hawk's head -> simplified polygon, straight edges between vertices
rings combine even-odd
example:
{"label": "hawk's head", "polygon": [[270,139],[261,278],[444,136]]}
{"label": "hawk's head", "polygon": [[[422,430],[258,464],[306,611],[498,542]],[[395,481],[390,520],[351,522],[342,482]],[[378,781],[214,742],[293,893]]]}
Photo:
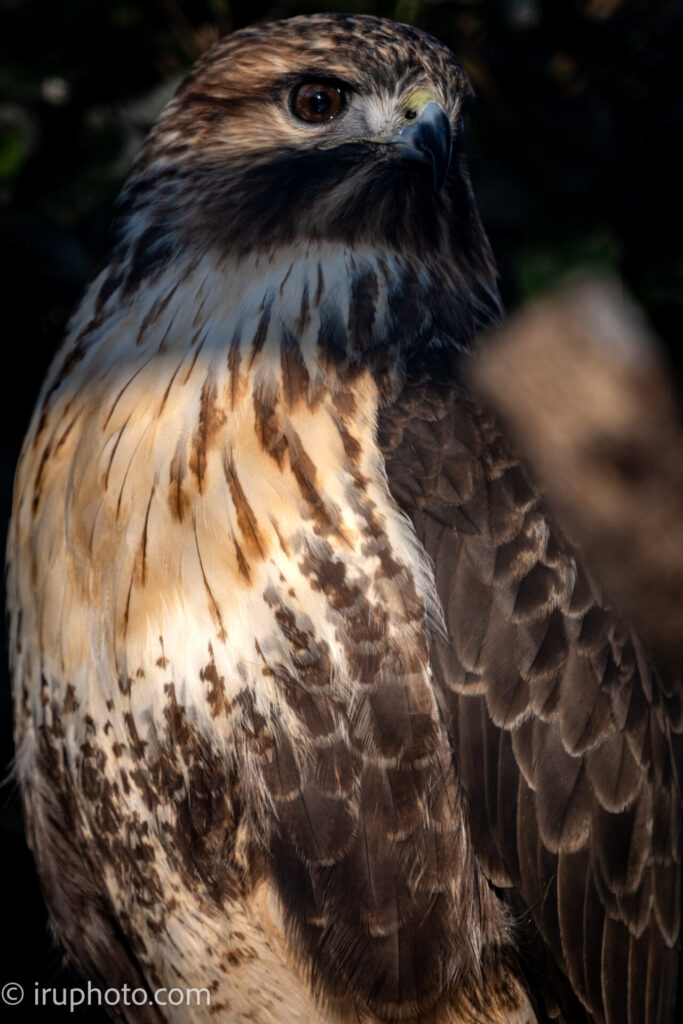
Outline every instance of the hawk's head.
{"label": "hawk's head", "polygon": [[158,122],[138,162],[120,203],[122,237],[147,238],[137,265],[151,266],[169,247],[214,248],[222,254],[239,255],[301,241],[379,246],[436,264],[455,260],[468,281],[491,279],[490,255],[475,207],[461,149],[463,106],[472,93],[462,68],[445,45],[416,29],[366,16],[320,15],[247,28],[217,43],[184,82]]}

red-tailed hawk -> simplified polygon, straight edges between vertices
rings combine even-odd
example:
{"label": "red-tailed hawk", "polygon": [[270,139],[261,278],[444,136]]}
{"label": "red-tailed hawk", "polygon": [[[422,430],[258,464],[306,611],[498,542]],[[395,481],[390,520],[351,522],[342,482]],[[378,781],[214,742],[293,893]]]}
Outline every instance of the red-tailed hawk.
{"label": "red-tailed hawk", "polygon": [[[86,293],[41,393],[18,468],[9,545],[9,596],[19,778],[30,840],[52,917],[73,962],[98,985],[149,991],[150,1004],[116,1007],[120,1019],[300,1024],[321,1021],[545,1021],[665,1024],[671,1019],[679,926],[679,788],[673,743],[682,715],[672,685],[652,669],[643,648],[597,595],[506,443],[461,384],[463,361],[479,329],[498,315],[495,269],[473,200],[462,151],[462,113],[470,85],[450,50],[420,31],[372,18],[322,15],[246,29],[216,44],[186,80],[155,125],[119,200],[110,261]],[[155,989],[208,987],[211,1006],[156,1006]]]}

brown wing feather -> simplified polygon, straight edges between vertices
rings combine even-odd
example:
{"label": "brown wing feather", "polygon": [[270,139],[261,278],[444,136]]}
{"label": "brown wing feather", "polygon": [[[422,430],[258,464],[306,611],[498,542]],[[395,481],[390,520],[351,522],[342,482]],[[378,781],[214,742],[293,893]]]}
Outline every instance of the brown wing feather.
{"label": "brown wing feather", "polygon": [[458,775],[468,795],[472,836],[481,866],[513,907],[526,907],[546,947],[549,973],[565,1020],[576,1020],[571,990],[597,1022],[664,1024],[672,1019],[678,950],[680,887],[680,792],[677,765],[680,746],[680,681],[654,671],[643,646],[601,599],[493,424],[459,388],[453,359],[437,352],[412,369],[400,398],[384,412],[378,429],[392,492],[407,513],[435,566],[437,589],[444,609],[449,639],[434,638],[432,661],[455,751]]}

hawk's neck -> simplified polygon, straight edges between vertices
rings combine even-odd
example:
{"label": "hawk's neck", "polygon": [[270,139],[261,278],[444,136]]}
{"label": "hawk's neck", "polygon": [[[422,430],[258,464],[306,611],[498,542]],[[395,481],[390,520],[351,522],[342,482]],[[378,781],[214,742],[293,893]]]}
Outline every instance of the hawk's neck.
{"label": "hawk's neck", "polygon": [[138,246],[131,246],[95,280],[81,308],[73,334],[77,351],[92,347],[107,359],[108,337],[116,339],[111,357],[120,364],[146,354],[179,355],[201,346],[205,356],[219,359],[226,349],[257,374],[279,373],[284,353],[299,352],[311,384],[333,384],[334,373],[370,369],[381,386],[393,390],[401,363],[413,353],[433,343],[467,348],[480,328],[497,316],[499,309],[494,270],[484,255],[473,263],[447,259],[440,253],[428,261],[416,261],[407,254],[366,246],[353,247],[319,241],[298,243],[237,258],[211,251],[198,255],[185,252],[177,259],[156,264],[153,248],[144,254],[150,263],[145,272]]}

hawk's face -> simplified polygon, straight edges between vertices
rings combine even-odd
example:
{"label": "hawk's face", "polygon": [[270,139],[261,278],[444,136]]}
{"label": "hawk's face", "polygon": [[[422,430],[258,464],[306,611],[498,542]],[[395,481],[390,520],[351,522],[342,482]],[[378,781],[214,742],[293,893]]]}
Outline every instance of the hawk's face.
{"label": "hawk's face", "polygon": [[[122,213],[141,212],[158,237],[166,233],[190,247],[212,246],[236,254],[302,240],[376,244],[438,257],[462,252],[467,259],[485,248],[460,150],[463,104],[471,92],[460,65],[444,45],[416,30],[371,18],[323,15],[246,29],[217,44],[187,79],[158,123],[142,155],[122,201]],[[139,238],[139,221],[132,230]]]}

